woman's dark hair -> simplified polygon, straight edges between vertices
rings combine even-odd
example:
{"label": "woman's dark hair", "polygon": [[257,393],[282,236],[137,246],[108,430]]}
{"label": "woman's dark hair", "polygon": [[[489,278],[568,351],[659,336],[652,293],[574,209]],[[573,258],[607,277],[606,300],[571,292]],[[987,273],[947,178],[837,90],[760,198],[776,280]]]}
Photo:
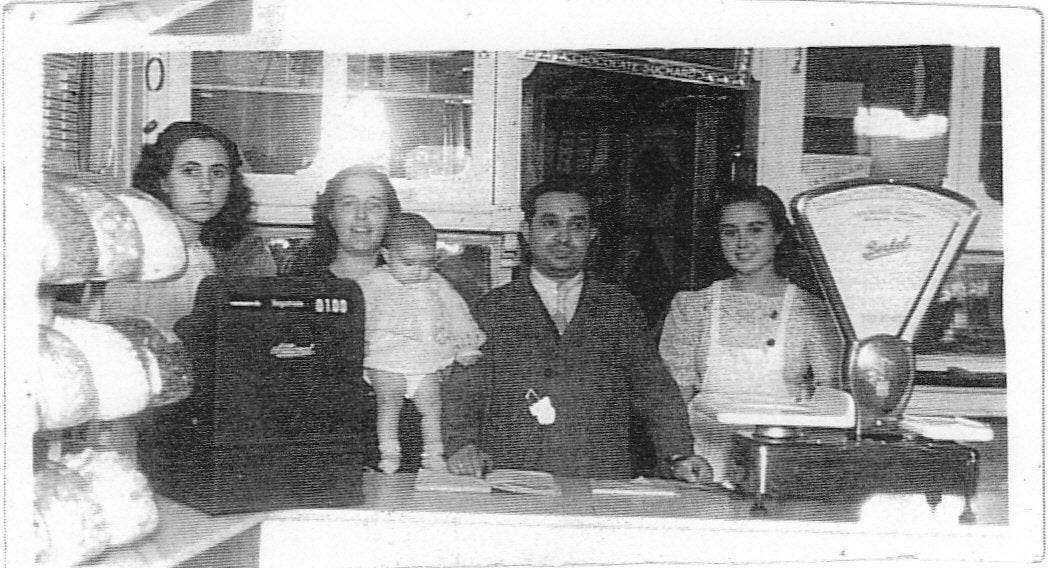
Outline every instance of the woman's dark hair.
{"label": "woman's dark hair", "polygon": [[308,262],[316,269],[326,268],[334,259],[338,241],[332,220],[334,215],[340,189],[351,177],[367,177],[382,188],[386,205],[391,218],[400,213],[402,208],[395,189],[387,176],[373,167],[363,166],[353,166],[341,170],[326,182],[324,191],[318,196],[313,209],[314,235],[308,255]]}
{"label": "woman's dark hair", "polygon": [[161,181],[171,173],[177,149],[187,140],[196,139],[215,140],[225,152],[230,165],[230,189],[225,204],[214,217],[204,223],[199,238],[202,245],[226,250],[231,249],[249,232],[248,215],[250,211],[251,190],[245,185],[239,169],[242,164],[240,153],[235,143],[222,132],[206,124],[192,121],[173,122],[158,137],[156,143],[145,145],[142,149],[139,161],[132,175],[132,186],[153,196],[170,208],[172,198],[163,189]]}
{"label": "woman's dark hair", "polygon": [[[764,186],[733,186],[716,204],[711,227],[719,244],[719,227],[724,210],[729,206],[740,203],[753,203],[761,206],[767,212],[775,232],[783,237],[776,248],[774,261],[776,273],[783,277],[793,280],[795,268],[799,266],[799,245],[797,241],[783,201],[775,192]],[[733,273],[723,255],[723,247],[718,246],[721,264],[727,274]]]}

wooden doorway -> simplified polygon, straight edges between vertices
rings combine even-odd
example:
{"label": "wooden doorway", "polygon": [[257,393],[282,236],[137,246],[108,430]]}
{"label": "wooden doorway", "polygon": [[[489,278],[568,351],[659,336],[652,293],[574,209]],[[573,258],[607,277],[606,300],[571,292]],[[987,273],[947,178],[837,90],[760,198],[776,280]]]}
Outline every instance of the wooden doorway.
{"label": "wooden doorway", "polygon": [[744,91],[560,66],[540,64],[525,81],[522,176],[525,191],[540,180],[557,175],[571,176],[590,187],[599,234],[590,255],[590,269],[604,280],[624,286],[635,295],[653,328],[659,328],[673,295],[681,289],[693,289],[708,283],[715,250],[702,228],[710,206],[733,178],[733,154],[743,145]]}

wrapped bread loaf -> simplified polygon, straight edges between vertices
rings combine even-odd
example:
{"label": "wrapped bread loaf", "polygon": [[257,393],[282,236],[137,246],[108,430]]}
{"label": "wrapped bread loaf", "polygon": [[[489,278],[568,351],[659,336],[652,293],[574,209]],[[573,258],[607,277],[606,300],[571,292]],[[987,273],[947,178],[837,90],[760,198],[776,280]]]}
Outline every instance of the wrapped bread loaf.
{"label": "wrapped bread loaf", "polygon": [[89,364],[83,352],[68,338],[57,330],[41,327],[39,331],[39,370],[31,386],[31,391],[35,401],[41,429],[56,429],[74,426],[98,416],[98,398]]}
{"label": "wrapped bread loaf", "polygon": [[102,508],[90,493],[88,481],[73,470],[58,464],[49,463],[34,475],[34,516],[37,554],[36,559],[38,566],[70,566],[100,554],[111,543]]}
{"label": "wrapped bread loaf", "polygon": [[122,318],[109,320],[105,322],[119,332],[133,344],[146,368],[150,388],[150,406],[156,406],[173,403],[183,399],[191,393],[192,382],[182,343],[175,341],[171,341],[150,321],[140,318]]}
{"label": "wrapped bread loaf", "polygon": [[75,318],[56,316],[52,326],[71,340],[84,355],[88,363],[98,397],[98,419],[113,419],[134,414],[146,408],[152,391],[148,375],[148,371],[135,347],[126,337],[109,325]]}
{"label": "wrapped bread loaf", "polygon": [[98,278],[104,280],[122,279],[127,280],[137,280],[140,276],[142,264],[142,248],[141,235],[134,218],[128,208],[119,200],[107,192],[99,188],[86,186],[68,190],[68,194],[78,200],[84,207],[98,243]]}
{"label": "wrapped bread loaf", "polygon": [[82,205],[67,195],[63,190],[45,184],[43,192],[43,228],[41,244],[41,282],[55,284],[67,284],[81,282],[95,277],[98,266],[98,246],[93,228]]}
{"label": "wrapped bread loaf", "polygon": [[63,456],[62,464],[80,474],[86,482],[86,487],[91,497],[100,507],[108,533],[110,546],[119,546],[134,541],[156,529],[158,522],[158,511],[154,496],[144,475],[135,468],[134,463],[129,457],[113,451],[96,451],[89,448],[77,454]]}
{"label": "wrapped bread loaf", "polygon": [[108,548],[127,544],[153,532],[158,525],[158,510],[154,496],[144,475],[135,468],[132,459],[117,452],[88,450],[62,456],[60,462],[48,462],[34,475],[34,533],[37,564],[45,566],[70,566],[93,558]]}
{"label": "wrapped bread loaf", "polygon": [[125,205],[132,215],[140,232],[140,240],[142,244],[142,260],[140,274],[140,280],[144,282],[158,281],[176,277],[185,271],[187,260],[186,249],[172,212],[164,205],[154,198],[143,192],[134,190],[115,193],[115,197]]}

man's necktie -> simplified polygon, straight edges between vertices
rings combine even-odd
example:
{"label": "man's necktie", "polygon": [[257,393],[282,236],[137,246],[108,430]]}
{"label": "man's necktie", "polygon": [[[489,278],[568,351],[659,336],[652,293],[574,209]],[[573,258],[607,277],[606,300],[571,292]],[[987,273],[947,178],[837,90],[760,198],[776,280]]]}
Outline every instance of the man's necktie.
{"label": "man's necktie", "polygon": [[552,317],[552,318],[560,334],[563,335],[568,325],[568,321],[566,305],[567,301],[566,296],[566,290],[564,290],[563,286],[558,286],[557,295],[556,310]]}

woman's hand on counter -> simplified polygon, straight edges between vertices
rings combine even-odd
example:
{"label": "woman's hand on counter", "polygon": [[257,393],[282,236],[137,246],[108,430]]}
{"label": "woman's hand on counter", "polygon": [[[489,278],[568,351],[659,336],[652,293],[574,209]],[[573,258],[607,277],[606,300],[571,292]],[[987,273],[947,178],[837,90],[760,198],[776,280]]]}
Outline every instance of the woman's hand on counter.
{"label": "woman's hand on counter", "polygon": [[493,470],[493,461],[490,456],[473,445],[468,445],[463,447],[450,457],[447,461],[448,472],[458,475],[469,475],[477,477],[482,477],[489,471]]}
{"label": "woman's hand on counter", "polygon": [[707,483],[711,482],[713,478],[712,469],[706,460],[700,456],[695,455],[681,458],[672,461],[671,467],[671,471],[674,477],[680,480],[690,483]]}

